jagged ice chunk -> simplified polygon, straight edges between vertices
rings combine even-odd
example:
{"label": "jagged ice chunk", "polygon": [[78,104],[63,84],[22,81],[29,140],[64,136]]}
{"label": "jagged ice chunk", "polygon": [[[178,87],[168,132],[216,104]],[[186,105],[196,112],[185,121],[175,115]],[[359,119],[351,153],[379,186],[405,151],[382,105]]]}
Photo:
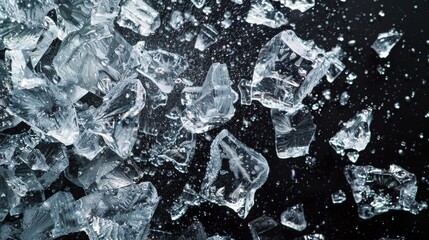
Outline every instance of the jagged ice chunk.
{"label": "jagged ice chunk", "polygon": [[303,205],[302,204],[298,204],[289,208],[281,214],[281,222],[283,225],[296,230],[299,231],[303,231],[307,226],[307,222],[305,218],[304,213]]}
{"label": "jagged ice chunk", "polygon": [[144,36],[148,36],[153,33],[159,27],[161,23],[159,13],[146,3],[142,0],[124,0],[121,4],[121,9],[117,21],[118,25],[124,27],[128,28],[137,33]]}
{"label": "jagged ice chunk", "polygon": [[293,10],[298,10],[302,12],[304,12],[313,7],[314,7],[315,3],[315,0],[279,0],[283,5]]}
{"label": "jagged ice chunk", "polygon": [[382,33],[379,34],[377,38],[371,46],[372,49],[378,54],[380,58],[386,58],[389,54],[391,50],[399,41],[402,36],[402,33],[401,33],[396,30],[392,29],[388,32]]}
{"label": "jagged ice chunk", "polygon": [[253,24],[259,24],[267,26],[273,28],[278,28],[288,23],[288,22],[282,12],[276,10],[269,1],[265,0],[251,0],[251,7],[248,13],[246,18],[246,22]]}

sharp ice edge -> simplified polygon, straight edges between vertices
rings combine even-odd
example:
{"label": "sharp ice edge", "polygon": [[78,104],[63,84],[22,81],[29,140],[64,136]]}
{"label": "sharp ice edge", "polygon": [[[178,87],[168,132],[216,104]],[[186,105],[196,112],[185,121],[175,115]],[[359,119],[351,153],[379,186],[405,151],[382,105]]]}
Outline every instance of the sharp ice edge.
{"label": "sharp ice edge", "polygon": [[298,204],[296,205],[291,207],[284,211],[281,215],[281,221],[282,225],[283,225],[298,231],[303,231],[307,226],[307,222],[304,215],[303,205],[302,204]]}
{"label": "sharp ice edge", "polygon": [[219,33],[218,32],[213,25],[207,24],[203,24],[197,36],[197,38],[195,44],[195,48],[199,50],[200,51],[204,51],[212,45],[216,43],[218,41],[218,37]]}
{"label": "sharp ice edge", "polygon": [[380,58],[386,58],[389,54],[392,49],[399,41],[403,34],[394,29],[392,29],[388,32],[380,33],[377,38],[371,46],[372,49],[377,53]]}
{"label": "sharp ice edge", "polygon": [[251,7],[247,15],[246,20],[248,23],[255,24],[259,24],[267,26],[273,28],[278,28],[289,23],[285,17],[281,12],[276,10],[269,1],[265,0],[252,0],[251,3]]}
{"label": "sharp ice edge", "polygon": [[119,16],[117,20],[118,25],[124,27],[128,28],[137,33],[144,36],[148,36],[153,33],[154,33],[157,28],[159,28],[161,23],[159,13],[146,3],[144,1],[132,0],[122,0],[121,5]]}
{"label": "sharp ice edge", "polygon": [[315,0],[277,0],[282,4],[287,7],[293,10],[298,10],[302,12],[304,12],[308,10],[313,7],[314,7],[315,3]]}

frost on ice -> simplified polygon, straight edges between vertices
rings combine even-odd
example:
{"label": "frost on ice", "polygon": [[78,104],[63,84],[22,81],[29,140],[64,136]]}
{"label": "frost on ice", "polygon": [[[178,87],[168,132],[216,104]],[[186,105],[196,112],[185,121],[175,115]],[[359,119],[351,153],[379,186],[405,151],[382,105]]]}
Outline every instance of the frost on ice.
{"label": "frost on ice", "polygon": [[399,41],[402,36],[402,33],[401,33],[396,30],[393,29],[388,32],[382,33],[379,34],[377,38],[371,46],[372,49],[378,54],[380,58],[386,58],[389,54],[392,49]]}

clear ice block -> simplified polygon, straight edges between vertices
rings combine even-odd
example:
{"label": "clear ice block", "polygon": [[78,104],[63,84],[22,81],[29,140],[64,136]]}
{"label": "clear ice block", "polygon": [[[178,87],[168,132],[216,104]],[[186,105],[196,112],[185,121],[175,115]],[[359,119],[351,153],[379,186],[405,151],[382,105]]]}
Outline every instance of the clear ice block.
{"label": "clear ice block", "polygon": [[200,195],[204,198],[221,206],[226,206],[237,212],[239,217],[245,218],[254,204],[254,196],[256,191],[264,184],[267,179],[269,171],[269,167],[267,161],[261,154],[246,146],[238,140],[230,133],[226,130],[222,130],[212,142],[210,153],[210,161],[208,164],[205,177],[202,183]]}
{"label": "clear ice block", "polygon": [[387,212],[390,210],[399,210],[408,211],[413,214],[417,214],[423,209],[427,208],[427,203],[419,203],[415,200],[418,188],[415,175],[396,165],[392,164],[388,170],[376,168],[370,165],[362,166],[349,165],[345,167],[344,172],[346,178],[352,189],[354,199],[357,205],[359,217],[363,219],[369,219],[379,214]]}
{"label": "clear ice block", "polygon": [[289,208],[281,214],[281,221],[282,225],[283,225],[298,231],[303,231],[307,226],[307,222],[305,218],[304,213],[303,205],[302,204],[298,204]]}
{"label": "clear ice block", "polygon": [[377,38],[371,46],[372,49],[378,54],[380,58],[386,58],[389,54],[391,50],[399,41],[403,34],[394,29],[392,29],[388,32],[382,33],[379,34]]}
{"label": "clear ice block", "polygon": [[203,24],[197,36],[197,38],[195,44],[195,48],[199,50],[199,51],[203,51],[207,49],[209,47],[217,42],[219,33],[218,32],[214,26],[209,24]]}
{"label": "clear ice block", "polygon": [[273,28],[278,28],[289,23],[285,17],[281,12],[276,10],[270,2],[266,0],[251,0],[251,7],[248,13],[246,18],[246,22],[253,24],[258,24],[267,26]]}
{"label": "clear ice block", "polygon": [[283,159],[300,157],[308,154],[310,145],[314,139],[316,128],[316,126],[313,122],[313,118],[307,108],[303,108],[292,113],[275,109],[271,109],[271,116],[275,131],[275,140],[277,155],[278,157]]}
{"label": "clear ice block", "polygon": [[338,204],[342,203],[346,201],[346,194],[341,190],[339,190],[331,194],[332,201],[334,204]]}
{"label": "clear ice block", "polygon": [[283,5],[293,10],[298,10],[302,12],[304,12],[308,10],[313,7],[314,7],[315,3],[315,0],[279,0]]}
{"label": "clear ice block", "polygon": [[270,217],[264,215],[260,217],[250,222],[249,221],[248,227],[249,226],[252,237],[253,240],[284,240],[281,229],[279,225],[275,220]]}
{"label": "clear ice block", "polygon": [[195,133],[202,133],[214,128],[220,126],[232,118],[235,112],[234,104],[237,100],[238,96],[231,86],[232,83],[229,77],[228,70],[226,64],[214,63],[210,68],[202,87],[187,87],[183,89],[182,93],[186,107],[181,119],[184,127],[189,131]]}
{"label": "clear ice block", "polygon": [[121,3],[121,7],[119,15],[117,22],[119,26],[128,28],[133,31],[139,34],[144,36],[148,36],[153,33],[159,27],[161,23],[159,13],[154,9],[142,0],[123,0]]}

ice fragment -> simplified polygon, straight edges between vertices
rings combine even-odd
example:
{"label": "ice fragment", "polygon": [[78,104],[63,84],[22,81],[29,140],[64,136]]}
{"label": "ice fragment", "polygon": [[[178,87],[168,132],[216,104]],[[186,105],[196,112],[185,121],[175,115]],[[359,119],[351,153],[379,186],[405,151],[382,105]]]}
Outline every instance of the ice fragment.
{"label": "ice fragment", "polygon": [[315,0],[279,0],[282,4],[289,8],[293,10],[298,10],[302,12],[304,12],[313,7],[314,7],[315,3]]}
{"label": "ice fragment", "polygon": [[159,13],[146,3],[142,0],[123,0],[121,4],[121,8],[117,22],[119,26],[126,27],[139,34],[144,36],[148,36],[153,33],[161,25]]}
{"label": "ice fragment", "polygon": [[209,24],[203,24],[197,36],[197,38],[195,44],[195,48],[199,50],[199,51],[203,51],[218,41],[218,34],[219,34],[215,27]]}
{"label": "ice fragment", "polygon": [[281,214],[281,222],[283,225],[296,230],[298,231],[302,231],[307,227],[307,223],[304,214],[303,206],[302,204],[298,204],[289,208]]}
{"label": "ice fragment", "polygon": [[255,24],[259,24],[267,26],[273,28],[278,28],[288,23],[282,12],[276,10],[269,1],[265,0],[251,0],[251,7],[247,15],[246,20],[248,23]]}
{"label": "ice fragment", "polygon": [[331,194],[332,202],[335,204],[339,204],[344,202],[345,200],[346,202],[346,195],[342,190],[338,190],[337,192]]}
{"label": "ice fragment", "polygon": [[283,238],[281,229],[279,225],[275,220],[270,217],[264,215],[248,223],[253,240],[282,240],[285,238]]}
{"label": "ice fragment", "polygon": [[371,46],[372,49],[378,54],[380,58],[386,58],[389,54],[391,50],[399,41],[403,34],[394,29],[392,29],[388,32],[382,33],[379,34],[377,38]]}

